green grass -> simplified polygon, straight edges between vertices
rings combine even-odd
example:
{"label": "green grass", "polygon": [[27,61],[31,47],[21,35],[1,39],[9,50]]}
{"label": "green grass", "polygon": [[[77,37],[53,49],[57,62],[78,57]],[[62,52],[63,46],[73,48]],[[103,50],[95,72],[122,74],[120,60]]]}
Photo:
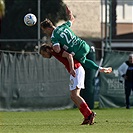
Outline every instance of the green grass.
{"label": "green grass", "polygon": [[133,111],[132,109],[128,110],[124,108],[121,108],[117,109],[94,109],[94,110],[97,114],[94,125],[79,125],[83,122],[83,118],[78,109],[63,110],[55,111],[50,111],[30,112],[0,112],[0,133],[133,133]]}

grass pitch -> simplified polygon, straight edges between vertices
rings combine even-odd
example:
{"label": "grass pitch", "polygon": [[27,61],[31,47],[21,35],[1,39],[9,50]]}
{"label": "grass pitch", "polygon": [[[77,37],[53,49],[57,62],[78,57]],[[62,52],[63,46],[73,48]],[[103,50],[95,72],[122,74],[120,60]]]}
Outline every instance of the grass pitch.
{"label": "grass pitch", "polygon": [[94,109],[94,110],[97,114],[94,125],[79,125],[83,122],[83,118],[78,109],[63,110],[55,111],[50,111],[30,112],[0,112],[0,133],[133,133],[133,109],[128,110],[124,108],[121,108],[117,109]]}

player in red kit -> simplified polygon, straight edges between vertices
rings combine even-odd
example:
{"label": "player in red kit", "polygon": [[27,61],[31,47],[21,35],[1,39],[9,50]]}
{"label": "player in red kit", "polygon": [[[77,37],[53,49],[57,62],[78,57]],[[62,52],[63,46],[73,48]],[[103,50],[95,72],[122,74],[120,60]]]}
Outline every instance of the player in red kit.
{"label": "player in red kit", "polygon": [[[63,63],[70,74],[70,92],[71,98],[80,111],[84,117],[84,121],[83,121],[82,125],[88,124],[90,125],[94,124],[94,119],[96,115],[88,106],[84,99],[80,96],[80,91],[82,87],[83,90],[84,86],[85,72],[82,66],[77,60],[73,59],[73,55],[67,52],[62,49],[61,50],[59,53],[57,53],[53,50],[52,46],[51,46],[44,44],[40,47],[40,54],[45,58],[51,58],[53,56],[57,59],[62,63]],[[105,72],[106,68],[102,67],[101,66],[100,72]]]}
{"label": "player in red kit", "polygon": [[[80,96],[80,92],[81,88],[84,89],[84,82],[85,76],[85,72],[83,68],[79,62],[77,60],[73,59],[72,55],[68,53],[62,49],[60,53],[56,53],[50,46],[43,44],[40,48],[40,54],[45,58],[51,58],[53,56],[62,63],[63,63],[70,74],[70,86],[69,84],[70,90],[70,95],[72,100],[78,108],[84,117],[84,121],[83,121],[82,125],[87,124],[91,125],[94,124],[94,120],[96,113],[92,112],[90,108],[88,106],[84,99]],[[70,71],[73,70],[74,72]]]}

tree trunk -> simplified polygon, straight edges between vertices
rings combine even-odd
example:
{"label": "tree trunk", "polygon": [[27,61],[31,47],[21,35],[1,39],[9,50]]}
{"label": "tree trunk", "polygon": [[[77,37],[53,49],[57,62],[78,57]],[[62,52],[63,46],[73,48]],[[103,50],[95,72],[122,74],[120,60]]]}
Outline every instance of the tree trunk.
{"label": "tree trunk", "polygon": [[116,25],[116,18],[117,20],[116,12],[117,0],[112,0],[112,38],[116,36],[117,32]]}

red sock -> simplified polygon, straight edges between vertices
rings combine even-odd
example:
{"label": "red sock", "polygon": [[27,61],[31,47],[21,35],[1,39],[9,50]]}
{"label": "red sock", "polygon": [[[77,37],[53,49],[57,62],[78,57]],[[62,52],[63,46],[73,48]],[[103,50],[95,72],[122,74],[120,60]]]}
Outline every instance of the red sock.
{"label": "red sock", "polygon": [[88,118],[88,117],[92,112],[88,106],[86,102],[82,102],[80,105],[80,108],[79,109],[82,114],[83,114],[84,118]]}

